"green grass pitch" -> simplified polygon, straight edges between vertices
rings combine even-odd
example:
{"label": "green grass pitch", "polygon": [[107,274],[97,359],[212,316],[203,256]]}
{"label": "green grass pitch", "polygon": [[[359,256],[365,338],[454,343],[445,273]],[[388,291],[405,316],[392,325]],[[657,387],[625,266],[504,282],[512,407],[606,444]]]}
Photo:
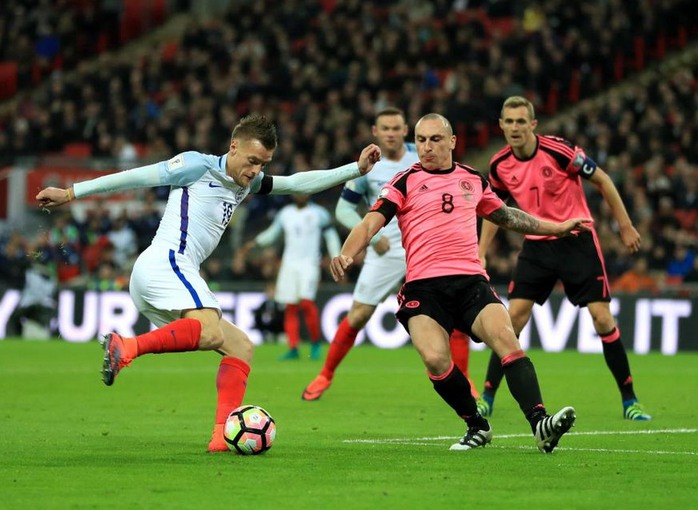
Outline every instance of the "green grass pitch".
{"label": "green grass pitch", "polygon": [[[286,509],[561,508],[693,508],[698,500],[698,415],[694,398],[698,391],[698,354],[630,356],[637,394],[655,419],[650,422],[625,422],[621,417],[620,398],[601,355],[531,352],[549,412],[568,404],[577,407],[577,425],[551,456],[536,450],[529,427],[505,387],[501,389],[491,421],[496,439],[487,449],[453,453],[447,448],[464,433],[464,425],[433,391],[417,354],[411,347],[385,351],[368,346],[356,347],[341,366],[330,391],[318,402],[303,402],[299,395],[319,369],[320,361],[276,361],[284,346],[266,345],[257,348],[245,402],[266,407],[278,424],[275,446],[264,455],[252,457],[205,453],[213,420],[218,356],[212,353],[147,355],[120,374],[114,386],[107,389],[100,381],[101,350],[97,343],[0,341],[0,509],[119,508]],[[471,353],[471,377],[481,386],[488,352]]]}

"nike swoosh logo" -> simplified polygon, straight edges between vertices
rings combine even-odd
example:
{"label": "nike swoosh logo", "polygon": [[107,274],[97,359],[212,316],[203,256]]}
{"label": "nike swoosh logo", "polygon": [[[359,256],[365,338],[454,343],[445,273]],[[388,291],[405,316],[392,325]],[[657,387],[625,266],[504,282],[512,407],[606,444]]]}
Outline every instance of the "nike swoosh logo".
{"label": "nike swoosh logo", "polygon": [[209,187],[214,188],[218,188],[222,187],[221,185],[217,185],[212,183],[213,182],[210,182],[208,183]]}

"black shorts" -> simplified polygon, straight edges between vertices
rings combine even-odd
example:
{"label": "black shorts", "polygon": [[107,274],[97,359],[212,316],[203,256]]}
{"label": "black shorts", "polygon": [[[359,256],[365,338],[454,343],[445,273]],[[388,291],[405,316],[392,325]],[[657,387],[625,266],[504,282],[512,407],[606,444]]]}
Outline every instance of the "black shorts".
{"label": "black shorts", "polygon": [[603,256],[595,233],[585,232],[576,237],[566,237],[558,239],[537,241],[525,240],[507,292],[510,299],[525,299],[534,301],[542,305],[548,298],[558,280],[562,282],[566,296],[574,305],[585,306],[591,302],[610,302],[610,294]]}
{"label": "black shorts", "polygon": [[466,333],[476,342],[483,341],[474,335],[471,329],[473,322],[483,308],[492,303],[502,304],[498,296],[485,277],[481,275],[455,275],[415,280],[404,284],[398,295],[399,308],[396,314],[397,319],[409,333],[408,322],[410,318],[419,315],[425,315],[435,320],[450,334],[454,328]]}

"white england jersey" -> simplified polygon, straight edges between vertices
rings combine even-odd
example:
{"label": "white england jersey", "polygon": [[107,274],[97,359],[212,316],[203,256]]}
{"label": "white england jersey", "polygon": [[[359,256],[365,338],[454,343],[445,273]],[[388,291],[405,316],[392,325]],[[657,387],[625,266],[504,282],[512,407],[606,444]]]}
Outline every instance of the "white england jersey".
{"label": "white england jersey", "polygon": [[[342,198],[357,205],[363,199],[369,207],[374,204],[383,188],[396,174],[409,168],[419,160],[414,144],[405,144],[406,150],[402,158],[398,161],[382,159],[377,162],[370,173],[346,183],[342,193]],[[401,234],[395,217],[380,231],[380,235],[385,236],[389,239],[391,248],[389,252],[391,256],[399,256],[404,257],[404,250],[402,246]]]}
{"label": "white england jersey", "polygon": [[287,205],[281,209],[270,226],[255,238],[256,243],[266,247],[284,235],[284,248],[276,285],[275,300],[282,304],[297,303],[304,299],[314,300],[320,280],[321,240],[323,235],[331,256],[339,255],[340,245],[339,237],[333,226],[331,216],[327,210],[317,204],[309,203],[304,207],[299,208],[296,204]]}
{"label": "white england jersey", "polygon": [[166,162],[158,163],[163,166],[170,178],[165,184],[172,185],[165,210],[152,245],[174,250],[177,254],[187,256],[191,262],[198,266],[211,254],[218,244],[236,208],[248,195],[259,176],[255,180],[250,187],[241,187],[225,174],[226,156],[207,155],[196,152],[184,152]]}
{"label": "white england jersey", "polygon": [[258,192],[263,174],[259,174],[248,187],[240,187],[225,172],[226,156],[207,155],[192,151],[181,153],[168,161],[158,163],[162,184],[168,184],[172,186],[159,227],[151,244],[138,258],[133,269],[130,285],[130,293],[139,310],[155,324],[161,326],[178,318],[181,310],[206,307],[220,309],[217,299],[199,274],[200,265],[216,248],[236,208],[252,190]]}
{"label": "white england jersey", "polygon": [[257,240],[259,244],[266,245],[271,244],[263,238],[267,236],[276,240],[283,232],[284,242],[282,261],[303,261],[309,264],[319,264],[321,257],[321,238],[324,231],[329,228],[333,228],[329,211],[316,204],[310,203],[300,209],[294,204],[289,204],[280,210],[269,229],[258,236]]}

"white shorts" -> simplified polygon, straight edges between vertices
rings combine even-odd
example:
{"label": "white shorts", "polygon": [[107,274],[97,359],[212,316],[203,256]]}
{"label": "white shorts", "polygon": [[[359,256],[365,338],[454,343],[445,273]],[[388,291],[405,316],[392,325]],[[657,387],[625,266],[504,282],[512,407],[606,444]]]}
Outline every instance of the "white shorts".
{"label": "white shorts", "polygon": [[139,311],[154,324],[159,327],[180,318],[183,310],[209,308],[217,309],[221,315],[221,308],[215,296],[199,273],[199,268],[190,262],[188,258],[164,247],[149,246],[137,259],[132,271],[129,287],[131,296]]}
{"label": "white shorts", "polygon": [[319,262],[310,262],[306,260],[294,261],[282,261],[277,278],[275,294],[275,300],[280,303],[285,304],[294,304],[298,303],[303,299],[314,301],[316,296],[320,278],[320,266]]}
{"label": "white shorts", "polygon": [[353,293],[353,301],[360,303],[375,306],[379,304],[392,292],[398,291],[406,274],[406,263],[403,250],[399,250],[402,256],[379,256],[373,249],[369,248]]}

